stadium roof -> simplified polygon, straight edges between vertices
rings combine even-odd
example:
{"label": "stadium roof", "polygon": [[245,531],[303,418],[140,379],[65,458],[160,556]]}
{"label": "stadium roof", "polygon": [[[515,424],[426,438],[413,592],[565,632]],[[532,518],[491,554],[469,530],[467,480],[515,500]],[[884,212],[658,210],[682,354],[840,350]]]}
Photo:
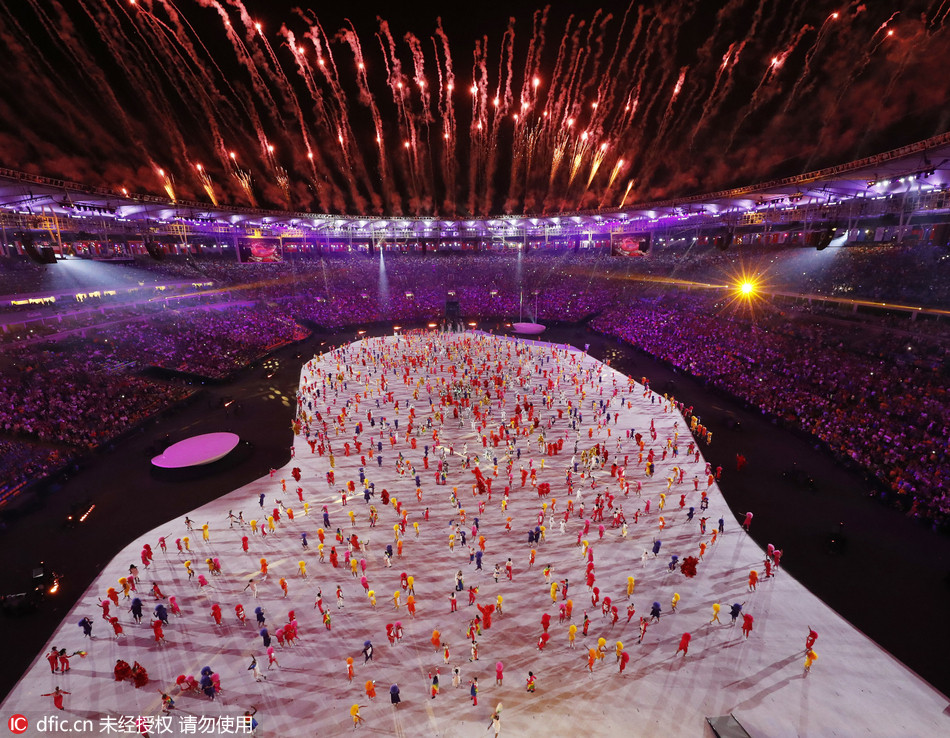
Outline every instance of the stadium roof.
{"label": "stadium roof", "polygon": [[502,215],[486,218],[460,219],[396,216],[352,216],[224,207],[193,201],[172,201],[165,197],[97,188],[0,168],[0,210],[21,215],[87,218],[96,223],[111,219],[127,230],[146,230],[161,223],[188,222],[196,229],[231,226],[241,229],[292,229],[316,232],[384,233],[396,229],[424,236],[449,236],[460,229],[488,235],[509,231],[538,232],[550,227],[603,231],[629,226],[633,228],[675,219],[710,222],[759,210],[838,205],[860,199],[898,198],[946,189],[950,186],[950,132],[907,146],[853,162],[782,179],[705,194],[632,205],[621,209],[528,215]]}

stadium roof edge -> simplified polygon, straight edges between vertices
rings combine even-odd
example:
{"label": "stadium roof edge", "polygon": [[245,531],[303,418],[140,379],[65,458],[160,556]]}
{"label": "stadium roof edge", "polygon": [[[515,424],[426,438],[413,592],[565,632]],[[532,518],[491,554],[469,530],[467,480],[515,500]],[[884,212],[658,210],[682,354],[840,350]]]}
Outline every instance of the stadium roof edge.
{"label": "stadium roof edge", "polygon": [[552,214],[501,214],[489,216],[448,218],[437,216],[346,215],[273,210],[235,206],[220,207],[200,201],[176,200],[149,194],[122,192],[13,170],[0,168],[0,209],[21,212],[48,211],[66,215],[85,210],[130,220],[160,220],[187,219],[245,226],[330,228],[347,222],[368,228],[417,224],[490,229],[501,223],[515,227],[521,222],[558,224],[566,218],[577,224],[604,225],[604,221],[621,224],[679,215],[738,212],[781,202],[793,203],[801,199],[830,203],[851,198],[901,195],[914,188],[950,187],[950,130],[915,143],[850,162],[797,175],[724,190],[634,204],[622,208],[560,212]]}

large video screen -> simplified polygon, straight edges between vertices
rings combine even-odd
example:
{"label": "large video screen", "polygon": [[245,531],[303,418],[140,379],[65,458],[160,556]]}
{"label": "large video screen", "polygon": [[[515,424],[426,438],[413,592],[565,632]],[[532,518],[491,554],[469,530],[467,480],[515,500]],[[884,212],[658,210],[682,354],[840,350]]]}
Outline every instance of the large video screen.
{"label": "large video screen", "polygon": [[241,261],[253,263],[276,262],[282,261],[281,254],[278,247],[278,243],[274,241],[253,241],[251,242],[244,242],[240,244]]}
{"label": "large video screen", "polygon": [[627,233],[619,232],[611,233],[611,254],[615,256],[628,257],[641,257],[647,255],[650,249],[652,232],[633,232]]}

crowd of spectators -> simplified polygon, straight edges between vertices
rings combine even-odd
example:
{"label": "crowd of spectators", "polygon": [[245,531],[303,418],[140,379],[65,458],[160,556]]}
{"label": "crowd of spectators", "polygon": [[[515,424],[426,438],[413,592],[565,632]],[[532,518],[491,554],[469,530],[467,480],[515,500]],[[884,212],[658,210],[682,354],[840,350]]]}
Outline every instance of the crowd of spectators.
{"label": "crowd of spectators", "polygon": [[[447,303],[457,303],[461,315],[479,319],[548,320],[577,321],[606,307],[617,295],[617,286],[604,277],[613,260],[602,253],[593,256],[562,252],[554,255],[540,254],[520,258],[511,254],[444,254],[385,256],[384,272],[372,258],[335,258],[319,262],[294,262],[271,266],[278,278],[257,288],[257,296],[282,303],[302,318],[329,328],[380,321],[434,320],[445,316]],[[220,265],[216,271],[227,272],[231,267]]]}
{"label": "crowd of spectators", "polygon": [[68,448],[52,448],[28,442],[5,440],[0,440],[0,469],[3,475],[0,479],[0,505],[10,499],[31,480],[43,477],[53,470],[60,468],[75,456]]}
{"label": "crowd of spectators", "polygon": [[87,346],[70,342],[51,345],[40,351],[15,352],[9,357],[16,370],[0,373],[0,431],[5,435],[37,440],[43,443],[54,443],[78,449],[91,449],[121,433],[157,410],[188,395],[191,390],[183,385],[157,384],[110,365],[98,352],[89,352]]}
{"label": "crowd of spectators", "polygon": [[[0,503],[26,483],[58,469],[71,460],[114,439],[152,415],[183,400],[195,391],[188,381],[156,380],[144,371],[153,367],[211,379],[225,379],[276,347],[304,337],[307,333],[283,310],[260,302],[244,303],[230,300],[209,304],[206,297],[172,308],[166,303],[144,303],[113,310],[86,312],[80,322],[54,317],[44,337],[34,335],[6,346],[0,368],[0,442],[8,445],[0,446]],[[89,317],[100,317],[103,322],[89,321]]]}
{"label": "crowd of spectators", "polygon": [[187,387],[153,382],[126,372],[117,372],[100,363],[96,355],[86,353],[71,344],[54,344],[42,350],[13,351],[5,357],[8,365],[0,375],[0,437],[13,443],[13,453],[0,455],[0,489],[15,489],[38,474],[56,469],[68,460],[105,443],[139,423],[152,414],[188,396],[192,390]]}
{"label": "crowd of spectators", "polygon": [[939,526],[950,524],[950,497],[947,490],[946,471],[950,457],[947,441],[950,424],[950,399],[946,391],[946,342],[939,358],[931,344],[923,356],[918,339],[913,346],[895,337],[877,339],[878,346],[889,346],[889,352],[856,350],[845,327],[818,323],[807,314],[791,320],[786,314],[779,329],[769,326],[779,321],[742,320],[718,310],[708,299],[695,298],[664,301],[638,301],[600,315],[592,324],[593,329],[618,337],[741,398],[786,423],[821,439],[835,455],[852,460],[878,478],[894,500],[914,516],[931,519]]}
{"label": "crowd of spectators", "polygon": [[87,331],[81,342],[100,360],[114,364],[122,364],[132,371],[153,367],[216,379],[224,379],[278,346],[302,337],[294,320],[284,313],[262,304],[232,305],[219,309],[204,307],[177,310],[165,309],[139,320],[124,323],[118,331],[113,325]]}
{"label": "crowd of spectators", "polygon": [[[267,264],[246,264],[206,258],[139,263],[146,284],[170,279],[211,281],[212,287],[180,301],[129,303],[77,317],[59,315],[42,340],[13,340],[11,358],[0,367],[0,436],[16,443],[34,441],[54,445],[61,457],[102,442],[183,396],[184,386],[143,379],[140,371],[149,366],[223,379],[278,345],[302,337],[301,324],[317,324],[330,330],[380,321],[430,321],[443,319],[456,303],[462,320],[582,321],[595,330],[618,337],[741,398],[786,423],[820,438],[837,456],[851,460],[873,474],[908,512],[942,526],[950,525],[950,500],[946,488],[950,400],[945,391],[950,331],[943,322],[909,318],[910,313],[869,315],[842,301],[847,298],[936,306],[948,295],[950,256],[928,246],[852,246],[821,251],[801,248],[717,249],[684,241],[638,258],[611,257],[607,251],[345,254]],[[764,289],[786,294],[826,297],[837,301],[778,298],[761,300],[757,309],[710,285],[730,284],[747,272],[759,273]],[[0,463],[2,478],[28,464]],[[15,286],[11,275],[30,272],[20,267],[5,272],[6,286]],[[137,281],[135,266],[125,265],[122,279]]]}

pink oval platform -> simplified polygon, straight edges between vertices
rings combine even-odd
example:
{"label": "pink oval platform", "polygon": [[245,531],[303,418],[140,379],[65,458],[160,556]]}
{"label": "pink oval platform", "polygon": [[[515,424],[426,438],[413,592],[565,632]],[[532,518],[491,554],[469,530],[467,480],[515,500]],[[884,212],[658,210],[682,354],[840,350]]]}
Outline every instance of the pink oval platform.
{"label": "pink oval platform", "polygon": [[519,322],[513,324],[512,327],[516,333],[530,335],[534,335],[542,333],[546,328],[543,324]]}
{"label": "pink oval platform", "polygon": [[232,451],[240,441],[239,435],[228,432],[215,432],[192,437],[176,443],[170,446],[161,454],[152,458],[151,463],[155,466],[169,469],[182,468],[209,464],[222,458]]}

